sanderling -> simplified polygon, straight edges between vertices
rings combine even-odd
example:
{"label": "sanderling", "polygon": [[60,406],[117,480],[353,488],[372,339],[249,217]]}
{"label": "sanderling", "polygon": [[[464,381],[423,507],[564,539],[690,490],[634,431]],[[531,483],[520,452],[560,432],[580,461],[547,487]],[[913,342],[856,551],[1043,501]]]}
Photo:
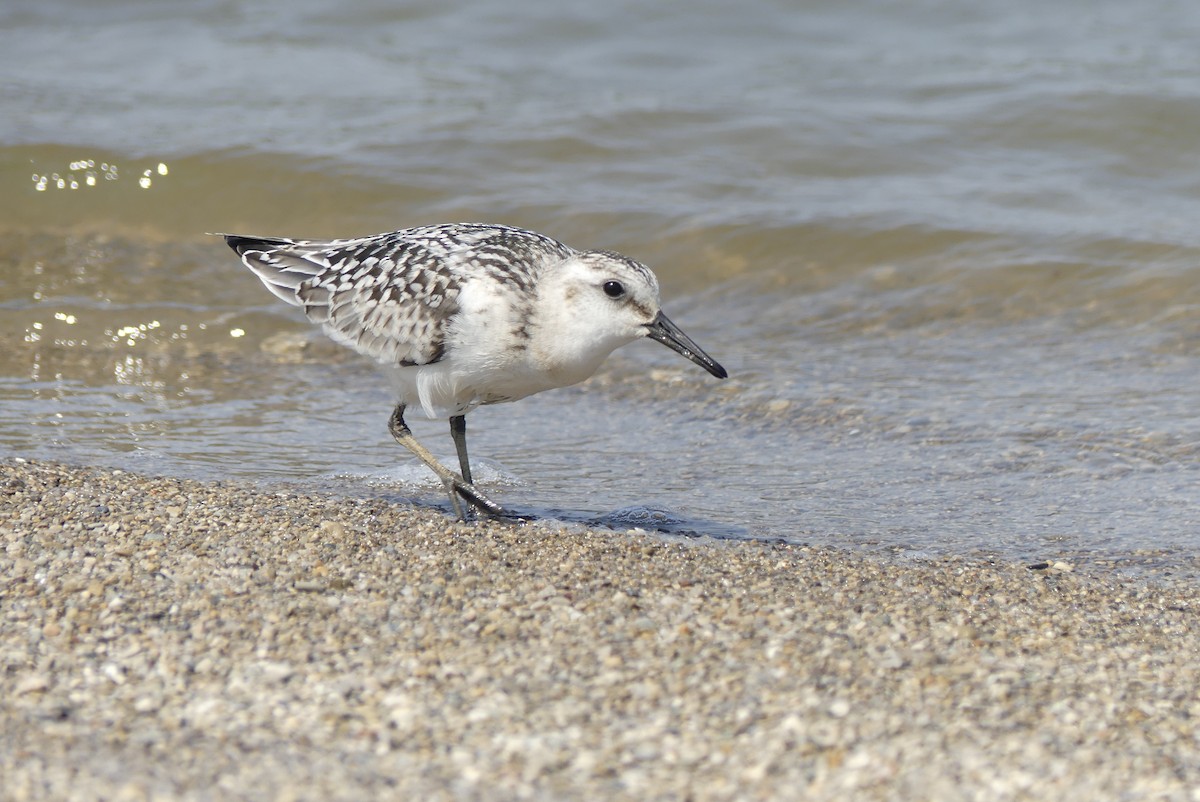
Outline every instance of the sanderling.
{"label": "sanderling", "polygon": [[[458,496],[483,512],[498,515],[504,510],[474,488],[466,449],[465,415],[478,406],[513,401],[544,390],[572,385],[590,377],[613,350],[645,336],[661,342],[723,380],[728,372],[661,313],[658,280],[646,266],[612,251],[578,251],[542,234],[502,225],[450,224],[411,228],[364,238],[317,240],[221,235],[275,296],[301,309],[333,339],[386,365],[398,391],[398,403],[388,423],[392,436],[427,465],[443,481],[457,517],[464,517]],[[433,419],[448,418],[462,475],[445,468],[412,434],[403,417],[411,406]]]}

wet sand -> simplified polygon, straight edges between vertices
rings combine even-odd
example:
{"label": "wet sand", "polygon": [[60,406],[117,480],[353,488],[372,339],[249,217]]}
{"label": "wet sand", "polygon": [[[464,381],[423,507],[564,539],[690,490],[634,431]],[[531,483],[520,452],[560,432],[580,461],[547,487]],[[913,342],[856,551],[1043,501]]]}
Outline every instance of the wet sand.
{"label": "wet sand", "polygon": [[371,500],[351,500],[12,461],[0,466],[0,792],[5,799],[829,799],[1192,799],[1200,781],[1200,646],[1196,587],[965,559],[902,562],[831,549],[756,543],[666,540],[640,533],[565,531],[542,525],[458,524],[437,513]]}

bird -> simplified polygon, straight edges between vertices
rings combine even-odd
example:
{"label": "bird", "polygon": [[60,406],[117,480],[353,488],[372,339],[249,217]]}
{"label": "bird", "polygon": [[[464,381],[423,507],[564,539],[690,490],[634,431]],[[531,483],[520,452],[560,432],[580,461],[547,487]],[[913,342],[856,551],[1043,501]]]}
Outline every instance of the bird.
{"label": "bird", "polygon": [[[590,377],[616,348],[643,338],[656,340],[723,380],[729,373],[662,313],[657,276],[640,262],[611,250],[578,250],[539,233],[501,224],[454,223],[413,227],[376,235],[344,239],[300,239],[221,234],[227,243],[273,295],[300,309],[332,339],[382,364],[396,391],[396,405],[387,423],[391,436],[432,470],[443,483],[457,519],[464,520],[469,511],[500,517],[507,511],[474,487],[466,443],[466,415],[479,406],[515,401],[546,390],[573,385]],[[446,468],[414,437],[404,418],[409,411],[429,419],[448,419],[461,472]]]}

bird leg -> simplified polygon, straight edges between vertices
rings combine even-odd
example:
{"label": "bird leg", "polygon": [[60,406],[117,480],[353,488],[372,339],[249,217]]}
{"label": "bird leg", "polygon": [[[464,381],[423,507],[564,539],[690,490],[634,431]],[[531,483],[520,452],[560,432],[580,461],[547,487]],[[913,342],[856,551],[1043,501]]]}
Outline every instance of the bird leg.
{"label": "bird leg", "polygon": [[466,444],[466,424],[464,415],[457,415],[449,418],[452,438],[454,442],[458,456],[462,476],[467,484],[473,484]]}
{"label": "bird leg", "polygon": [[[465,519],[459,496],[481,511],[493,515],[503,515],[503,509],[478,492],[470,482],[441,465],[432,454],[418,442],[403,419],[405,405],[399,404],[389,419],[389,431],[397,442],[406,448],[428,466],[442,481],[446,489],[456,516],[461,520]],[[465,420],[461,425],[461,431],[454,437],[460,456],[460,461],[465,467]],[[452,434],[456,431],[452,422]]]}

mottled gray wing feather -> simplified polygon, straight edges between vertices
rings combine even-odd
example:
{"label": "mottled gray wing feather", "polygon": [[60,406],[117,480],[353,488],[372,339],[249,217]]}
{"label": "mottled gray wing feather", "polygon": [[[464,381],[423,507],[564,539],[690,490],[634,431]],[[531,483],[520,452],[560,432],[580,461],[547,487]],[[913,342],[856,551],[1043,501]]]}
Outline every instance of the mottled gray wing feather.
{"label": "mottled gray wing feather", "polygon": [[[299,287],[297,294],[309,318],[322,325],[332,338],[384,363],[394,365],[419,365],[438,361],[443,355],[446,323],[458,309],[457,299],[461,286],[460,278],[447,271],[430,270],[410,249],[399,249],[392,255],[365,257],[350,269],[345,262],[332,262],[329,269]],[[322,254],[328,258],[337,252],[327,250]]]}
{"label": "mottled gray wing feather", "polygon": [[520,291],[530,292],[537,274],[548,265],[562,261],[572,250],[552,239],[515,228],[469,224],[419,227],[362,239],[315,241],[227,236],[227,241],[274,294],[292,305],[301,306],[310,320],[320,324],[333,340],[390,365],[420,365],[439,361],[444,355],[447,324],[458,309],[457,299],[464,281],[470,278],[487,278]]}

